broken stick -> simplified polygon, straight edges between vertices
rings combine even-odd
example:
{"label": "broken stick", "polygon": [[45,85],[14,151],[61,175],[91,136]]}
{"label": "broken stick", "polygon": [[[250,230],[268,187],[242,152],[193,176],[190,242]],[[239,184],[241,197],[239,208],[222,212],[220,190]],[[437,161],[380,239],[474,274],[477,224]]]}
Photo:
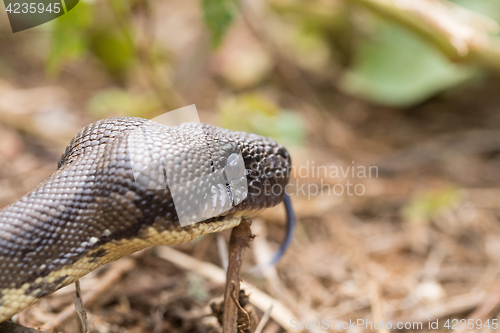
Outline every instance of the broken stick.
{"label": "broken stick", "polygon": [[229,243],[229,262],[224,295],[223,314],[223,333],[233,333],[237,332],[238,328],[237,320],[238,316],[238,311],[241,307],[238,302],[238,298],[240,290],[240,276],[242,260],[245,250],[248,246],[249,242],[252,238],[250,227],[252,223],[252,220],[243,218],[240,224],[232,230]]}

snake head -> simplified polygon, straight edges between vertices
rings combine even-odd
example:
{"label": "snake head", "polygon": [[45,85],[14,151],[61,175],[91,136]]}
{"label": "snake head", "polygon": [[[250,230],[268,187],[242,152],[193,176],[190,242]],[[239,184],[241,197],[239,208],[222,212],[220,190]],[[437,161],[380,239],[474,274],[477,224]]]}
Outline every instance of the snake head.
{"label": "snake head", "polygon": [[235,132],[219,129],[219,134],[227,137],[237,143],[237,147],[242,156],[248,187],[248,191],[246,199],[237,207],[240,210],[258,210],[274,206],[281,202],[285,195],[286,184],[288,185],[291,166],[291,159],[289,154],[285,147],[279,144],[271,138],[242,132]]}
{"label": "snake head", "polygon": [[[291,166],[291,158],[285,147],[268,137],[237,131],[233,131],[205,124],[186,123],[178,127],[182,129],[188,129],[190,133],[199,131],[208,148],[210,162],[212,170],[221,170],[226,181],[227,193],[234,199],[239,196],[236,192],[245,192],[240,202],[233,201],[233,206],[224,215],[239,212],[247,212],[259,210],[277,205],[284,200],[286,185],[288,184]],[[244,182],[238,182],[239,177],[244,178]],[[244,184],[238,188],[237,184]]]}
{"label": "snake head", "polygon": [[[248,133],[233,131],[201,123],[185,123],[178,126],[167,126],[154,121],[137,118],[115,118],[101,121],[90,125],[76,136],[61,159],[59,166],[65,168],[89,156],[88,151],[96,152],[91,161],[85,164],[94,166],[97,179],[106,179],[106,182],[97,182],[97,186],[107,184],[123,191],[120,195],[129,198],[143,213],[152,211],[148,220],[165,213],[150,208],[158,207],[167,211],[166,219],[184,226],[201,221],[226,219],[236,215],[245,215],[249,212],[275,206],[283,200],[288,182],[291,165],[290,155],[284,147],[271,138]],[[105,187],[100,193],[108,195],[109,190]]]}

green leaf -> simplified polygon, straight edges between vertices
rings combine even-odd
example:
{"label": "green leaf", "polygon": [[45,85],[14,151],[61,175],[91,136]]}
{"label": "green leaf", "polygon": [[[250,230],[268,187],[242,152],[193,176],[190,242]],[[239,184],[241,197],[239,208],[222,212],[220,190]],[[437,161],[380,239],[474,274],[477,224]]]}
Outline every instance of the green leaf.
{"label": "green leaf", "polygon": [[234,19],[235,5],[232,0],[202,0],[202,4],[205,23],[209,29],[211,34],[212,44],[215,48],[220,45],[224,35],[230,25]]}
{"label": "green leaf", "polygon": [[151,118],[155,115],[154,111],[161,107],[161,103],[154,93],[147,93],[136,95],[120,89],[114,88],[100,91],[93,96],[89,103],[89,110],[92,115],[97,118],[106,118],[116,116],[137,116],[145,118]]}
{"label": "green leaf", "polygon": [[239,96],[222,100],[219,109],[219,121],[222,126],[230,129],[252,133],[270,137],[283,144],[288,146],[300,146],[304,144],[305,140],[305,134],[304,121],[296,114],[287,110],[282,109],[272,101],[258,94],[244,94]]}
{"label": "green leaf", "polygon": [[489,17],[495,20],[500,24],[500,1],[494,0],[450,0],[453,2],[464,7],[469,9],[473,11]]}
{"label": "green leaf", "polygon": [[54,32],[51,36],[51,43],[50,50],[46,65],[46,70],[48,75],[55,76],[59,73],[61,66],[78,59],[85,54],[88,47],[88,41],[86,37],[87,29],[92,23],[92,19],[91,6],[81,1],[76,9],[69,12],[55,20],[54,25]]}
{"label": "green leaf", "polygon": [[111,74],[119,76],[125,72],[130,67],[134,60],[135,56],[133,47],[121,31],[115,30],[111,28],[104,27],[101,29],[96,29],[91,36],[91,48],[93,52],[102,62],[106,67],[106,68]]}
{"label": "green leaf", "polygon": [[414,34],[400,27],[381,22],[376,28],[373,38],[360,40],[356,53],[354,66],[350,69],[342,79],[341,85],[347,92],[383,105],[403,107],[411,106],[424,100],[443,90],[457,85],[470,78],[477,73],[476,69],[451,63],[437,50]]}
{"label": "green leaf", "polygon": [[424,224],[429,222],[445,210],[454,206],[462,200],[462,193],[456,187],[445,187],[447,188],[429,190],[417,193],[404,208],[402,214],[405,221],[410,224]]}

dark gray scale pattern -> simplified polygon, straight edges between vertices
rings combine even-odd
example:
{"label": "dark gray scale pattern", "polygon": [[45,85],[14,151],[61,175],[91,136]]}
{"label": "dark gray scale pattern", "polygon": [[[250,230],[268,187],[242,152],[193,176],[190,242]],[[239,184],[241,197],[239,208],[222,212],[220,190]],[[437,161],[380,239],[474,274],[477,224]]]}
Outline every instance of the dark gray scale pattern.
{"label": "dark gray scale pattern", "polygon": [[[33,283],[29,292],[38,288],[33,282],[39,277],[43,277],[88,255],[98,258],[106,254],[97,247],[112,241],[141,237],[141,231],[149,227],[162,231],[179,227],[177,215],[169,188],[149,189],[135,181],[131,165],[130,151],[141,155],[140,148],[129,146],[128,134],[140,128],[153,140],[147,142],[153,154],[144,157],[145,164],[154,163],[147,158],[162,159],[161,163],[174,163],[172,167],[179,171],[177,181],[187,181],[200,173],[223,167],[230,153],[241,152],[244,161],[248,187],[248,197],[223,215],[214,217],[204,222],[220,220],[232,217],[237,211],[258,210],[273,206],[282,201],[291,165],[290,157],[285,148],[269,138],[241,132],[236,132],[203,124],[185,124],[175,127],[169,127],[139,118],[114,118],[96,122],[86,127],[76,135],[60,159],[56,172],[24,197],[0,211],[0,297],[2,289],[19,288],[26,283]],[[158,178],[157,170],[148,170],[142,176],[152,181]],[[198,156],[195,147],[206,147],[209,152],[208,156]],[[188,231],[193,226],[185,226]]]}

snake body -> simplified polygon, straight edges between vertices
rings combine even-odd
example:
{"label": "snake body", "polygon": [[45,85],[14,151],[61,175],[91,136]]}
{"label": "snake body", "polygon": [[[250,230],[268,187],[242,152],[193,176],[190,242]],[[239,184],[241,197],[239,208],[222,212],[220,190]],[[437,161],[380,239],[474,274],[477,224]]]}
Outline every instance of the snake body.
{"label": "snake body", "polygon": [[[19,200],[0,210],[0,322],[8,319],[28,306],[105,264],[152,245],[171,245],[185,243],[203,234],[221,231],[238,225],[241,217],[262,209],[276,205],[282,201],[291,165],[290,157],[285,148],[269,138],[241,132],[235,132],[204,124],[187,123],[172,127],[144,119],[123,117],[102,120],[87,126],[78,133],[68,146],[59,161],[57,170],[47,179]],[[198,175],[223,168],[229,156],[236,152],[243,156],[248,193],[245,199],[221,214],[187,226],[181,226],[169,186],[152,188],[145,185],[157,181],[158,171],[145,169],[141,176],[142,182],[136,181],[131,163],[131,156],[142,158],[145,166],[162,160],[177,171],[179,183],[196,188],[204,185],[190,181]],[[152,155],[142,154],[145,147],[127,138],[138,130],[147,135]],[[206,148],[209,157],[198,157],[199,147]],[[198,201],[190,198],[193,209],[200,209]],[[216,197],[213,202],[223,199]],[[228,187],[229,197],[232,190]]]}

